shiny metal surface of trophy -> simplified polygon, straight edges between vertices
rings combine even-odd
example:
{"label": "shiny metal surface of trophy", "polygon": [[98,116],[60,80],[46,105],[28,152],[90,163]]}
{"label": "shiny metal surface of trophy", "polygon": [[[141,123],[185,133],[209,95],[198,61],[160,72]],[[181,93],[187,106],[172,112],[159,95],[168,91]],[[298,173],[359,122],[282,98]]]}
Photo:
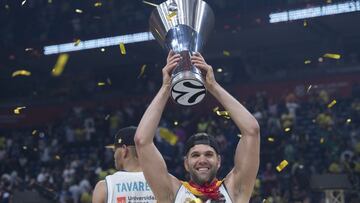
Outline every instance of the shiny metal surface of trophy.
{"label": "shiny metal surface of trophy", "polygon": [[168,51],[172,50],[176,53],[180,54],[182,58],[177,66],[172,73],[171,96],[176,103],[186,106],[191,106],[199,103],[204,99],[206,92],[202,75],[200,70],[191,64],[190,56],[195,52],[201,52],[204,44],[214,25],[214,15],[212,10],[207,3],[201,0],[169,0],[158,5],[151,14],[149,23],[152,34],[162,47]]}

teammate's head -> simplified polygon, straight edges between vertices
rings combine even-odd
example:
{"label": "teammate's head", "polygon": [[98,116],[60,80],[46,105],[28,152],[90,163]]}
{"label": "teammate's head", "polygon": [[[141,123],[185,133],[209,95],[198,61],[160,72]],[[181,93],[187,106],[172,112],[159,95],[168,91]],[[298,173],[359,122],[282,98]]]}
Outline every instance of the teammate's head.
{"label": "teammate's head", "polygon": [[221,159],[219,153],[219,146],[214,137],[205,133],[198,133],[191,136],[187,141],[185,147],[185,154],[184,165],[186,170],[190,175],[190,179],[197,184],[201,185],[205,183],[210,183],[216,176],[217,172],[220,167],[221,163]]}
{"label": "teammate's head", "polygon": [[126,164],[125,160],[132,159],[137,157],[134,140],[135,133],[137,128],[133,126],[129,126],[131,127],[126,127],[121,129],[115,134],[114,147],[114,154],[115,166],[117,170],[123,170],[125,166],[123,165]]}

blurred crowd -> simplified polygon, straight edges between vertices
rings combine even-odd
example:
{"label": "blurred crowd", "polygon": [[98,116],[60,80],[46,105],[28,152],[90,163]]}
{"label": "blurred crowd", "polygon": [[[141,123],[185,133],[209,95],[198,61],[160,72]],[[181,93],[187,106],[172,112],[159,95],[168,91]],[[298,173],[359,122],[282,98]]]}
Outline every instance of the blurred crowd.
{"label": "blurred crowd", "polygon": [[[252,200],[253,203],[266,201],[279,203],[294,202],[303,203],[324,201],[324,194],[311,189],[310,181],[311,175],[328,173],[335,174],[346,174],[351,184],[352,190],[346,191],[346,202],[359,202],[360,178],[360,98],[355,96],[334,101],[326,90],[310,92],[307,100],[300,100],[291,92],[278,101],[268,97],[265,93],[258,92],[255,96],[247,99],[244,104],[257,119],[261,127],[261,164]],[[134,99],[114,110],[104,105],[99,105],[95,108],[86,108],[80,105],[75,107],[63,118],[35,129],[1,130],[0,145],[0,203],[7,203],[22,191],[34,191],[41,197],[51,202],[70,203],[90,203],[93,188],[97,181],[114,172],[113,151],[105,146],[112,143],[113,135],[119,128],[130,125],[137,125],[147,105],[147,99]],[[166,161],[170,172],[181,179],[186,179],[182,158],[184,142],[188,136],[196,132],[206,132],[214,135],[220,144],[223,161],[219,176],[223,177],[232,168],[234,151],[241,134],[229,118],[219,116],[210,109],[206,111],[199,111],[189,108],[179,110],[171,104],[165,112],[155,139],[158,146]],[[287,160],[289,165],[279,172],[275,168],[283,160]]]}

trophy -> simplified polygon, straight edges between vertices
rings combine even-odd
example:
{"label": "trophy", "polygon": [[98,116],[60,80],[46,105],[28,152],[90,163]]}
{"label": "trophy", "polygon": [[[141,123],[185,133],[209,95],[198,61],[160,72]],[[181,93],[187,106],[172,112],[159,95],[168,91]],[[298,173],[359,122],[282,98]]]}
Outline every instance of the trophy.
{"label": "trophy", "polygon": [[149,20],[150,30],[154,37],[160,44],[165,49],[168,51],[172,50],[177,54],[181,54],[181,59],[172,73],[171,88],[171,97],[176,103],[185,106],[191,106],[197,104],[203,100],[206,94],[206,89],[204,85],[204,80],[201,71],[192,64],[190,58],[194,52],[200,52],[208,36],[214,25],[214,15],[212,10],[207,3],[202,0],[167,0],[156,7],[152,13]]}

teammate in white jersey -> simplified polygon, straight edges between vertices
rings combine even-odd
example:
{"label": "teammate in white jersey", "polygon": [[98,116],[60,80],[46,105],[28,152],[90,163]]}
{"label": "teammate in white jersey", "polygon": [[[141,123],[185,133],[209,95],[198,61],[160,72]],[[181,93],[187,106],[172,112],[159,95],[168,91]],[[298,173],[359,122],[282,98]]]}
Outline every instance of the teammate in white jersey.
{"label": "teammate in white jersey", "polygon": [[134,141],[134,136],[137,128],[132,126],[130,127],[122,128],[115,134],[114,151],[115,166],[118,171],[112,175],[106,176],[105,180],[102,180],[97,183],[93,192],[92,203],[129,203],[127,202],[136,203],[156,203],[155,197],[145,179],[137,156]]}
{"label": "teammate in white jersey", "polygon": [[242,133],[242,137],[239,142],[235,153],[234,166],[227,176],[222,181],[216,180],[216,174],[221,164],[221,160],[216,142],[212,136],[204,134],[197,134],[192,136],[188,141],[186,147],[186,155],[184,161],[185,170],[190,174],[190,182],[182,182],[175,177],[169,174],[164,160],[153,142],[154,136],[171,91],[171,75],[172,71],[177,65],[180,60],[180,55],[170,51],[167,60],[167,65],[162,69],[163,77],[163,82],[162,86],[142,117],[135,136],[135,141],[140,162],[147,180],[159,203],[175,203],[191,202],[195,197],[199,199],[203,202],[225,202],[248,203],[252,193],[256,178],[259,166],[260,146],[260,131],[258,123],[249,111],[216,82],[212,67],[206,63],[201,54],[197,53],[192,56],[191,60],[194,65],[201,70],[205,78],[205,85],[207,89],[223,106],[230,114],[231,118]]}

